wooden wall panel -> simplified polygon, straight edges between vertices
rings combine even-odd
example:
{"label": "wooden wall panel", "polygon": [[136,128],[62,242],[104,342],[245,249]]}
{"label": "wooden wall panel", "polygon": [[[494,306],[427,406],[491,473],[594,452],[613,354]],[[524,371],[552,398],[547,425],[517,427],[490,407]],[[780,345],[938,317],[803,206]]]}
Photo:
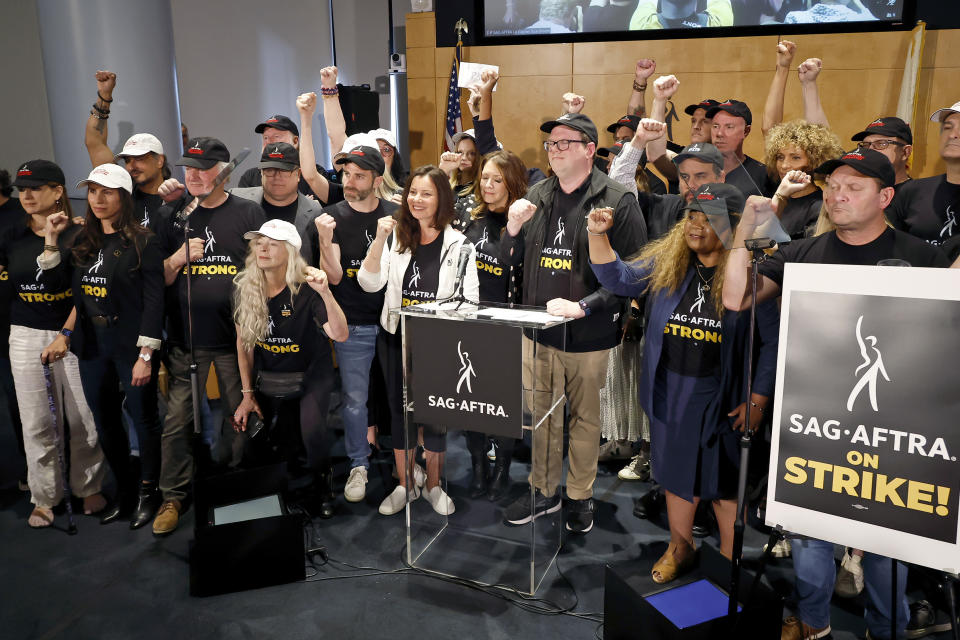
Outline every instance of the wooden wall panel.
{"label": "wooden wall panel", "polygon": [[407,47],[428,47],[435,48],[436,44],[435,15],[433,12],[424,12],[407,14],[405,21],[405,34]]}
{"label": "wooden wall panel", "polygon": [[[464,48],[464,60],[500,65],[502,78],[493,102],[499,140],[530,164],[546,167],[538,124],[559,114],[561,93],[572,90],[587,97],[586,111],[599,127],[601,147],[613,140],[604,128],[625,112],[630,93],[635,60],[644,56],[657,59],[657,75],[676,74],[682,84],[675,98],[678,120],[671,123],[676,142],[688,141],[689,117],[682,112],[684,106],[710,96],[719,99],[734,97],[747,101],[754,113],[755,127],[744,147],[748,154],[761,160],[764,155],[760,125],[763,107],[775,64],[776,36],[483,47]],[[808,57],[822,57],[825,66],[819,81],[822,100],[831,124],[846,146],[852,146],[849,137],[879,115],[895,112],[910,34],[906,32],[798,35],[796,65]],[[938,127],[926,119],[932,111],[960,100],[960,30],[928,31],[920,76],[913,170],[915,177],[944,171],[937,152]],[[411,82],[409,92],[412,120],[415,112],[426,113],[426,101],[435,101],[432,135],[423,135],[419,149],[412,139],[412,165],[438,161],[438,150],[443,138],[447,84],[454,48],[434,49],[433,83]],[[802,116],[799,81],[793,73],[787,85],[784,117],[788,120]],[[424,73],[422,55],[417,51],[417,77]],[[463,103],[464,127],[469,128],[469,111]],[[418,119],[418,129],[427,125]],[[648,108],[653,94],[648,91]]]}

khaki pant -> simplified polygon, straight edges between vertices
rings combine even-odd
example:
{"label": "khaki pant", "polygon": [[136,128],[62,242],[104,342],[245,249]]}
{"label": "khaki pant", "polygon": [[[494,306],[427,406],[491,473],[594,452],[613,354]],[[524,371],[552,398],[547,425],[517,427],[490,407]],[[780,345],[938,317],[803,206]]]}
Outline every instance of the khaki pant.
{"label": "khaki pant", "polygon": [[[57,336],[57,332],[13,325],[10,330],[9,353],[23,429],[31,502],[39,507],[52,508],[63,499],[62,473],[59,467],[53,421],[40,357],[41,353]],[[64,463],[70,466],[70,484],[72,494],[81,497],[92,496],[100,491],[105,470],[103,454],[100,448],[94,419],[84,397],[76,355],[68,352],[65,358],[50,365],[58,423],[60,447],[64,446],[65,439],[62,430],[65,416],[70,429],[69,450],[63,453]]]}
{"label": "khaki pant", "polygon": [[[523,337],[523,381],[525,389],[535,391],[526,393],[527,406],[533,411],[534,424],[543,419],[555,399],[565,395],[570,414],[569,431],[567,494],[570,499],[581,500],[592,497],[592,489],[596,476],[601,432],[600,417],[600,391],[605,383],[609,349],[579,353],[567,353]],[[553,496],[561,482],[563,459],[563,402],[536,429],[533,435],[533,466],[528,480],[546,496]]]}

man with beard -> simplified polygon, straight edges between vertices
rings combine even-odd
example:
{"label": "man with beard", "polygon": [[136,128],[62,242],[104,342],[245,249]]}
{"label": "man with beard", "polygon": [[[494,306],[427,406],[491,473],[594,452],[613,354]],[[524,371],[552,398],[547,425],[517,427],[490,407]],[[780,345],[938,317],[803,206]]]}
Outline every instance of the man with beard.
{"label": "man with beard", "polygon": [[143,226],[156,232],[158,220],[156,214],[164,201],[156,194],[160,185],[170,174],[162,144],[154,135],[147,133],[137,133],[127,140],[121,152],[115,157],[107,145],[107,123],[116,83],[116,73],[100,69],[95,75],[97,86],[97,100],[90,113],[85,130],[85,144],[93,167],[114,162],[117,157],[122,160],[135,185],[133,195],[135,216]]}
{"label": "man with beard", "polygon": [[378,220],[395,212],[398,205],[377,198],[376,190],[382,179],[385,163],[377,148],[357,145],[342,158],[343,200],[325,208],[306,234],[315,253],[308,261],[326,271],[333,292],[347,319],[349,334],[347,341],[334,343],[344,399],[342,416],[344,428],[346,454],[350,458],[351,470],[343,493],[348,502],[359,502],[364,499],[369,460],[367,403],[371,364],[375,353],[380,314],[383,306],[384,291],[366,293],[357,282],[357,273],[372,241],[376,237]]}

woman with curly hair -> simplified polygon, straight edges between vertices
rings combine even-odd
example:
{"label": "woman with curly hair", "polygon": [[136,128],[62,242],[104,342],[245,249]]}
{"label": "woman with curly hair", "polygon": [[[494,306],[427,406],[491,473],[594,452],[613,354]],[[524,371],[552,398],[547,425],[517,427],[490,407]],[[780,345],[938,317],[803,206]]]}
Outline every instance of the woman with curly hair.
{"label": "woman with curly hair", "polygon": [[612,250],[607,234],[613,223],[610,214],[603,210],[590,211],[588,222],[591,267],[602,285],[617,295],[635,297],[648,294],[649,318],[638,392],[641,405],[650,418],[653,475],[666,492],[671,543],[652,569],[652,579],[659,583],[669,582],[692,564],[695,550],[692,532],[695,511],[700,500],[712,501],[719,525],[722,552],[729,558],[732,554],[739,458],[737,432],[745,427],[746,401],[751,402],[750,431],[757,429],[774,388],[779,315],[774,301],[757,306],[757,326],[760,348],[755,358],[753,395],[746,399],[746,348],[749,336],[749,314],[724,310],[722,299],[724,267],[728,253],[713,227],[718,219],[731,229],[744,205],[743,195],[731,185],[713,183],[701,186],[686,207],[686,218],[676,223],[665,236],[645,246],[638,257],[627,264]]}
{"label": "woman with curly hair", "polygon": [[276,417],[278,428],[297,423],[307,454],[307,465],[315,474],[314,486],[319,503],[319,516],[325,518],[332,517],[334,501],[330,455],[331,444],[326,422],[334,376],[329,339],[339,342],[346,340],[349,332],[345,316],[330,291],[325,272],[306,264],[300,253],[301,239],[294,224],[275,219],[265,222],[258,230],[244,234],[250,245],[244,269],[235,279],[235,313],[238,359],[243,398],[234,415],[234,429],[246,432],[251,411],[257,414],[268,424]]}
{"label": "woman with curly hair", "polygon": [[838,136],[825,126],[799,120],[775,125],[766,136],[766,152],[765,161],[769,175],[779,183],[773,199],[782,227],[794,239],[812,236],[820,211],[823,198],[821,190],[807,177],[801,176],[801,172],[808,175],[823,162],[843,155],[844,150]]}

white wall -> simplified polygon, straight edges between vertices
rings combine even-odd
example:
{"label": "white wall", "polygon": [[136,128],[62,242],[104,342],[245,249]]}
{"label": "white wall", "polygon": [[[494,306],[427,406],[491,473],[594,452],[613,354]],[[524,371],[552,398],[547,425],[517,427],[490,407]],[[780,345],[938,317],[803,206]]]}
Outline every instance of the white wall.
{"label": "white wall", "polygon": [[[311,0],[288,0],[270,5],[257,0],[172,0],[174,35],[179,83],[181,115],[192,136],[211,136],[221,139],[233,155],[245,146],[254,150],[240,170],[255,166],[262,142],[254,127],[272,114],[284,114],[299,123],[295,102],[297,94],[320,88],[320,69],[331,62],[330,30],[327,2]],[[327,145],[321,118],[314,126],[316,152],[322,164]]]}
{"label": "white wall", "polygon": [[[0,39],[0,60],[2,60],[3,79],[2,83],[4,100],[0,100],[0,120],[3,124],[0,146],[0,167],[14,174],[19,165],[26,160],[38,158],[53,159],[53,146],[43,68],[36,8],[34,0],[3,1],[0,21],[3,25],[3,35]],[[77,135],[82,143],[82,130]]]}

